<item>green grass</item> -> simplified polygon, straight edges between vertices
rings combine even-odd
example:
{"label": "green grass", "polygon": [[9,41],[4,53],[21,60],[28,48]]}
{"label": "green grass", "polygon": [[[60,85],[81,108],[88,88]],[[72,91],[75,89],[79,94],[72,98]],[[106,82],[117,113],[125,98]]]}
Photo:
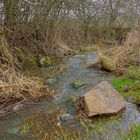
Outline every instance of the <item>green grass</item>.
{"label": "green grass", "polygon": [[132,129],[129,135],[125,137],[127,138],[124,140],[140,140],[140,125],[135,125]]}
{"label": "green grass", "polygon": [[140,80],[140,65],[139,67],[137,66],[130,66],[127,70],[127,76],[131,79],[136,80]]}
{"label": "green grass", "polygon": [[128,87],[132,85],[133,84],[133,80],[130,79],[126,77],[121,77],[117,78],[119,77],[114,77],[112,80],[113,85],[114,85],[116,90],[120,92],[121,92],[123,87],[126,86]]}
{"label": "green grass", "polygon": [[128,68],[126,74],[124,76],[120,77],[113,77],[112,82],[112,83],[117,91],[121,93],[122,96],[127,97],[132,97],[132,102],[138,104],[140,104],[140,67],[136,67],[132,66]]}

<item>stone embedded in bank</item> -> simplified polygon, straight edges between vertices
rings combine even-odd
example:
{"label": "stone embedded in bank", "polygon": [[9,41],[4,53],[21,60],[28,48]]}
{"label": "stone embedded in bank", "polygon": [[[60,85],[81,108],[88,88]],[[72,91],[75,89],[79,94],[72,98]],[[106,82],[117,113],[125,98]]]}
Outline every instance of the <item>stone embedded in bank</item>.
{"label": "stone embedded in bank", "polygon": [[108,82],[104,81],[100,83],[99,84],[89,91],[84,95],[83,99],[85,110],[89,117],[95,116],[95,115],[112,114],[118,113],[119,111],[125,107],[125,101],[121,95],[108,83]]}
{"label": "stone embedded in bank", "polygon": [[100,60],[101,62],[99,54],[96,52],[95,52],[92,57],[93,58],[87,58],[86,67],[89,68],[93,68],[97,66],[99,63],[100,65]]}
{"label": "stone embedded in bank", "polygon": [[102,56],[100,57],[102,68],[104,69],[111,72],[116,70],[117,68],[116,61],[111,59],[110,57],[106,56]]}

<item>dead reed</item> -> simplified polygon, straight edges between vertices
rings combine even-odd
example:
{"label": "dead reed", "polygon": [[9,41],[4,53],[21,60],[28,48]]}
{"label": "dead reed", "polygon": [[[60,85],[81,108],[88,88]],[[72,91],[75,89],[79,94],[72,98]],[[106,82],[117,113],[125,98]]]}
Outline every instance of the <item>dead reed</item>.
{"label": "dead reed", "polygon": [[42,81],[38,78],[36,78],[26,77],[21,74],[18,72],[18,68],[16,67],[18,64],[16,60],[10,51],[7,43],[2,29],[0,31],[0,116],[2,116],[10,113],[19,109],[19,107],[25,103],[26,102],[33,102],[38,101],[41,99],[52,98],[53,96],[51,92],[49,90],[47,86],[43,85]]}
{"label": "dead reed", "polygon": [[113,60],[117,62],[118,67],[122,67],[123,66],[128,65],[129,61],[129,59],[128,59],[131,54],[136,53],[140,51],[140,31],[138,30],[134,30],[129,33],[128,34],[125,41],[123,42],[122,46],[118,46],[114,48],[109,52],[108,56],[112,58]]}

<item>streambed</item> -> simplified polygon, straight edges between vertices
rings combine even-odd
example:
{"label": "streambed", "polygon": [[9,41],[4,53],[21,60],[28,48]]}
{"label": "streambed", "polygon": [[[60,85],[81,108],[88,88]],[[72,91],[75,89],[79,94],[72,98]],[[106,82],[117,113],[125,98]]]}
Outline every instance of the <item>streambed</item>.
{"label": "streambed", "polygon": [[[63,113],[64,115],[62,119],[58,121],[59,125],[62,125],[68,129],[69,133],[71,133],[71,128],[78,129],[79,133],[78,139],[97,140],[123,140],[123,136],[129,132],[131,128],[135,124],[140,124],[140,113],[136,105],[131,103],[126,103],[126,109],[117,115],[94,118],[91,120],[83,123],[75,120],[74,117],[76,113],[76,107],[72,101],[77,97],[82,95],[94,86],[100,82],[105,80],[111,83],[111,74],[107,72],[92,68],[88,69],[85,67],[86,61],[90,61],[92,59],[96,59],[96,56],[94,52],[90,52],[92,53],[87,53],[83,55],[69,57],[66,61],[67,61],[68,67],[67,71],[61,75],[55,77],[55,80],[48,86],[56,92],[55,97],[52,101],[39,103],[15,113],[0,119],[0,140],[13,140],[28,139],[29,137],[20,133],[21,131],[20,127],[23,122],[29,118],[39,113],[42,109],[45,113],[41,112],[38,116],[42,116],[48,112],[52,112],[56,110]],[[76,80],[80,80],[88,85],[78,89],[72,88],[71,83]],[[46,78],[45,67],[39,71],[43,71],[42,75],[46,82]],[[45,121],[43,121],[43,125],[45,125]],[[42,119],[41,117],[36,119]]]}

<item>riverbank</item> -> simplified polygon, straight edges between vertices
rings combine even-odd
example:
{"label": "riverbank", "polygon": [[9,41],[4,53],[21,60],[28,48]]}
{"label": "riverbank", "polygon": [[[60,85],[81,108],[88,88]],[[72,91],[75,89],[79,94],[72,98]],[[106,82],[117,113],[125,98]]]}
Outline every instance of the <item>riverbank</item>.
{"label": "riverbank", "polygon": [[[101,116],[90,119],[83,115],[81,111],[77,113],[77,99],[86,93],[90,89],[94,86],[101,82],[105,80],[111,83],[112,74],[108,72],[94,68],[89,69],[85,67],[86,62],[89,58],[93,59],[95,55],[95,52],[89,52],[79,56],[72,56],[68,57],[66,62],[67,64],[67,70],[63,73],[59,75],[55,75],[56,73],[55,71],[54,76],[55,80],[49,84],[49,88],[52,88],[55,92],[54,100],[53,98],[50,102],[45,101],[35,104],[31,107],[16,112],[0,120],[0,133],[1,139],[5,137],[5,135],[7,139],[12,136],[14,140],[18,138],[19,139],[23,138],[27,139],[31,138],[36,139],[44,138],[47,134],[47,138],[54,140],[58,138],[64,138],[68,139],[71,137],[77,140],[81,138],[87,140],[93,139],[98,140],[103,139],[105,140],[110,138],[110,140],[117,138],[120,136],[119,139],[120,140],[127,134],[129,133],[131,128],[134,123],[139,123],[140,118],[140,114],[136,105],[131,103],[126,103],[126,109],[116,115],[110,116]],[[72,85],[73,82],[77,80],[87,84],[79,88],[74,88]],[[48,80],[48,72],[46,76],[45,72],[46,68],[40,69],[43,73],[44,81]],[[113,127],[117,125],[119,127]]]}

